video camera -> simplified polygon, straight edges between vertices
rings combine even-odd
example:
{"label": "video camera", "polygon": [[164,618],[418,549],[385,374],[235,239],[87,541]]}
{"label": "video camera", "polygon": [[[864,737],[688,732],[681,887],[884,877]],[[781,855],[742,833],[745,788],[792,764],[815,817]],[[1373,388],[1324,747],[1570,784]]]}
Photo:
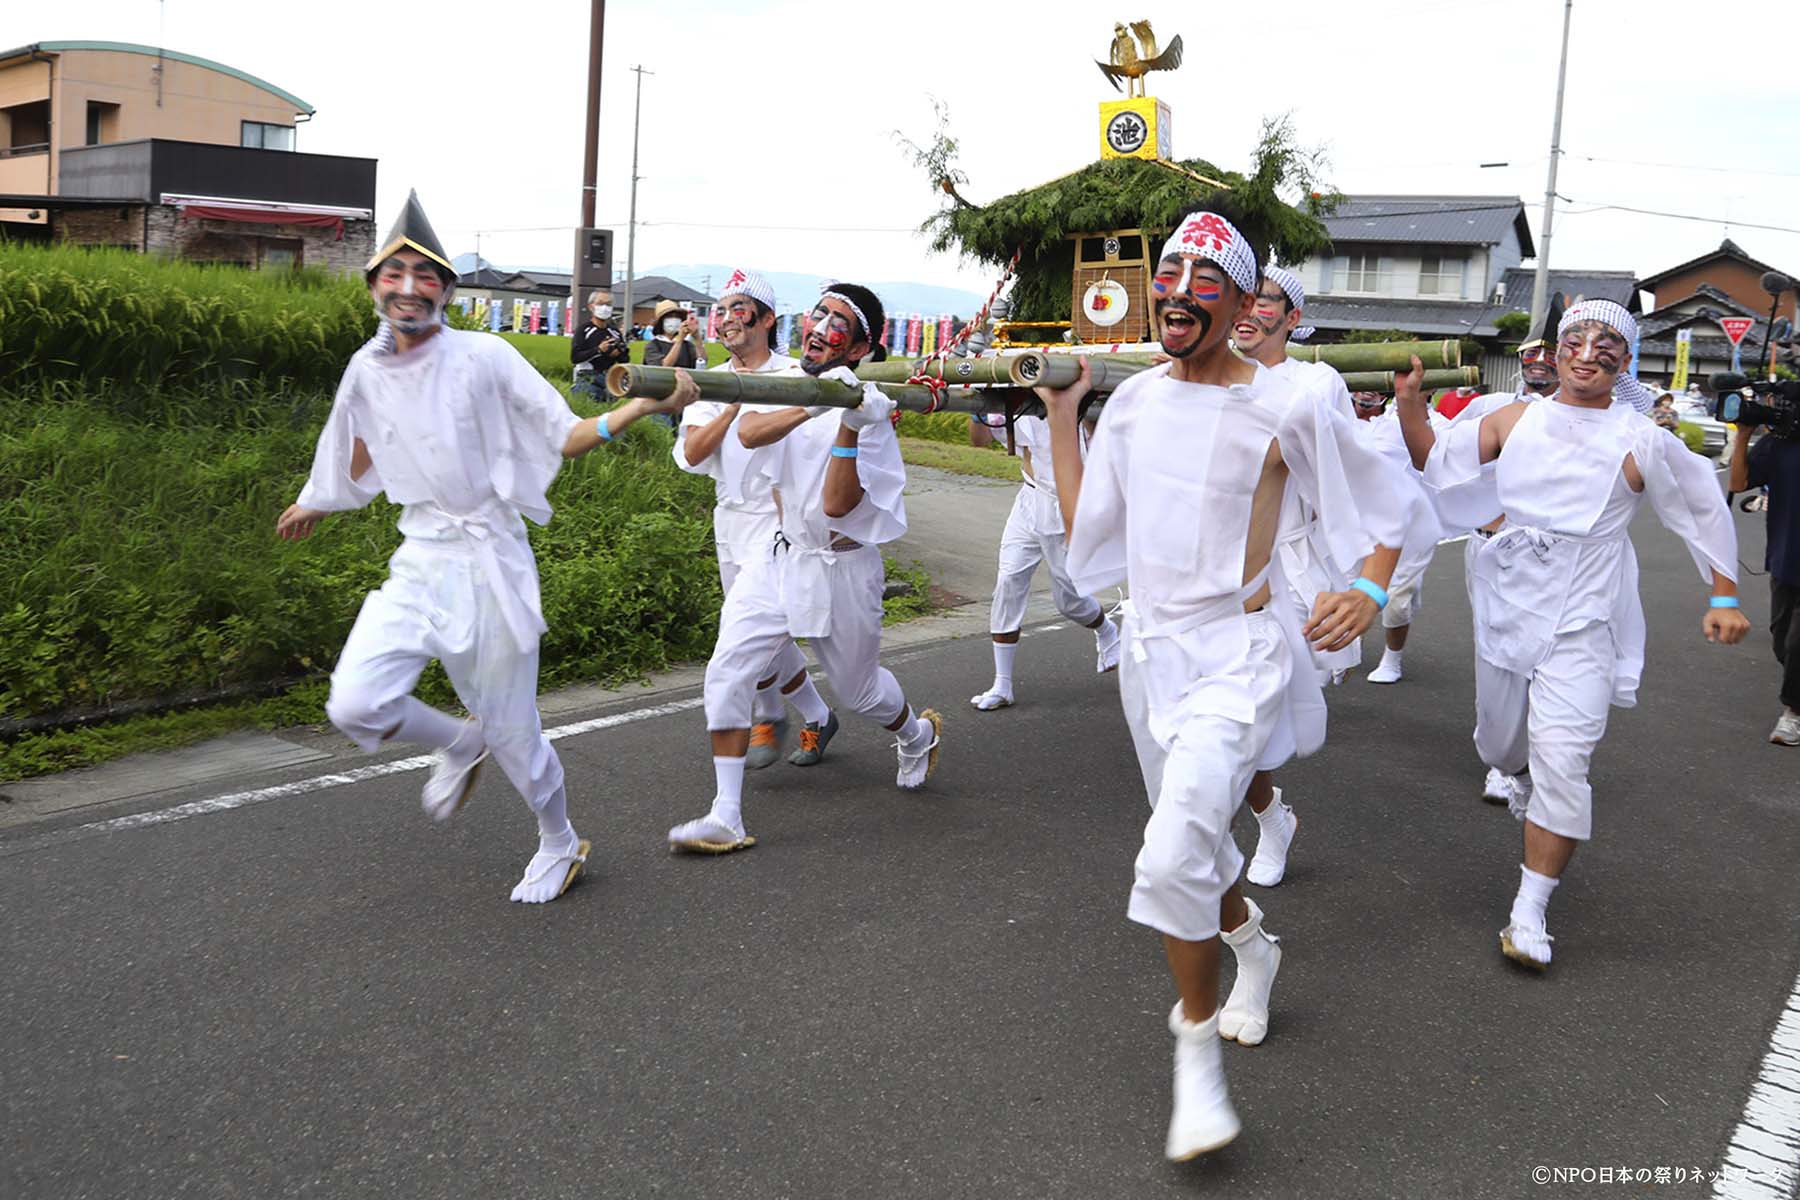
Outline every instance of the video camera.
{"label": "video camera", "polygon": [[[1800,438],[1800,380],[1783,380],[1773,381],[1753,380],[1741,373],[1721,372],[1710,374],[1708,382],[1718,397],[1716,417],[1720,421],[1749,427],[1765,426],[1774,437],[1787,439]],[[1746,387],[1753,393],[1749,398],[1741,394]]]}

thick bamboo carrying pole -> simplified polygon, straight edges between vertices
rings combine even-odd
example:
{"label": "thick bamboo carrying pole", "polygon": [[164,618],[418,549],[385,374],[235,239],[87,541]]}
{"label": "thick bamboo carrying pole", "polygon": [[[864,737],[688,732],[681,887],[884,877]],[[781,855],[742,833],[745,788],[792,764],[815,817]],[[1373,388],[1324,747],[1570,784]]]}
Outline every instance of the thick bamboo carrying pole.
{"label": "thick bamboo carrying pole", "polygon": [[[862,402],[862,389],[810,376],[703,370],[689,373],[703,400],[807,407],[819,405],[853,409]],[[924,384],[876,383],[903,411],[943,411],[982,412],[985,403],[980,392],[964,388],[945,388],[934,407],[931,389]],[[674,393],[676,369],[621,363],[607,370],[606,387],[612,397],[662,399]],[[1000,410],[1005,406],[996,396],[991,405]]]}
{"label": "thick bamboo carrying pole", "polygon": [[[1462,386],[1478,386],[1480,382],[1480,369],[1474,366],[1425,370],[1422,388],[1427,391]],[[1344,372],[1342,376],[1349,391],[1395,392],[1396,371]]]}
{"label": "thick bamboo carrying pole", "polygon": [[1461,367],[1461,345],[1457,340],[1339,344],[1312,346],[1290,344],[1287,348],[1289,356],[1306,362],[1324,362],[1342,373],[1370,371],[1408,370],[1411,356],[1417,355],[1427,370]]}

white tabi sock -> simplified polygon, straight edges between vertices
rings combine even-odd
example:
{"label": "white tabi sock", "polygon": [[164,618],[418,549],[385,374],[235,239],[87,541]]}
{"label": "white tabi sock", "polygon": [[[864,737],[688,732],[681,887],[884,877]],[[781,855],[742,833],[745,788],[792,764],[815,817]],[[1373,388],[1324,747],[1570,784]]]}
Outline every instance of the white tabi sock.
{"label": "white tabi sock", "polygon": [[565,847],[576,839],[567,815],[566,789],[560,786],[548,799],[542,809],[536,811],[540,833],[540,850],[547,850]]}
{"label": "white tabi sock", "polygon": [[1283,955],[1277,940],[1263,929],[1264,915],[1255,902],[1245,898],[1249,918],[1235,930],[1221,932],[1221,938],[1232,950],[1236,959],[1237,976],[1232,989],[1217,1017],[1220,1036],[1244,1045],[1259,1045],[1268,1033],[1270,994]]}
{"label": "white tabi sock", "polygon": [[901,727],[899,735],[904,741],[906,749],[909,753],[915,753],[928,746],[936,735],[936,731],[932,723],[916,715],[909,705],[908,710],[909,722]]}
{"label": "white tabi sock", "polygon": [[1394,683],[1403,678],[1403,652],[1392,649],[1386,649],[1378,665],[1368,676],[1369,681],[1375,683]]}
{"label": "white tabi sock", "polygon": [[1512,923],[1528,929],[1541,931],[1546,928],[1545,915],[1548,900],[1559,883],[1559,879],[1542,875],[1521,864],[1521,883],[1513,904],[1510,917]]}
{"label": "white tabi sock", "polygon": [[[447,748],[456,744],[473,723],[455,719],[409,695],[400,702],[400,722],[388,740],[405,742],[435,748]],[[478,753],[481,740],[477,738],[464,740],[464,745],[473,745]]]}
{"label": "white tabi sock", "polygon": [[1017,643],[1008,643],[994,642],[992,645],[995,668],[995,676],[991,691],[1012,697],[1013,667],[1017,649]]}
{"label": "white tabi sock", "polygon": [[782,694],[787,703],[792,704],[805,722],[823,726],[829,718],[829,708],[822,698],[808,673],[803,676],[801,684],[791,691]]}
{"label": "white tabi sock", "polygon": [[741,814],[742,792],[747,760],[743,757],[713,756],[717,789],[710,815],[742,837],[743,833]]}

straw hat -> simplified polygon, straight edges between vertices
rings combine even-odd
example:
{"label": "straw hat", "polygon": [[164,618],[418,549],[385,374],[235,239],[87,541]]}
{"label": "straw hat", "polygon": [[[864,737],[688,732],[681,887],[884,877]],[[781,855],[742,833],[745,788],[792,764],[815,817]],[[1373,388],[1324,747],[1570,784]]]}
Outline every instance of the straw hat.
{"label": "straw hat", "polygon": [[673,299],[665,299],[658,302],[654,309],[652,323],[659,325],[663,318],[671,314],[678,314],[685,319],[689,312],[686,306]]}

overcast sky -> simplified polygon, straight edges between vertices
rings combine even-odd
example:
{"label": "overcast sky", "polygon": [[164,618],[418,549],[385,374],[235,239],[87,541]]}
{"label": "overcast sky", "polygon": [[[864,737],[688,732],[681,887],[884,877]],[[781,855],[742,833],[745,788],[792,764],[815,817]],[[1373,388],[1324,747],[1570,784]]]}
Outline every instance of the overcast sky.
{"label": "overcast sky", "polygon": [[[1114,19],[1152,18],[1160,40],[1184,36],[1186,65],[1150,84],[1171,107],[1175,155],[1244,167],[1263,116],[1290,110],[1302,140],[1328,149],[1331,182],[1346,193],[1501,194],[1523,197],[1535,236],[1540,233],[1562,11],[1561,0],[1290,0],[1259,6],[1145,2],[1109,7],[1074,0],[808,3],[614,0],[607,6],[598,220],[619,230],[617,261],[624,268],[636,64],[644,65],[637,264],[710,261],[855,278],[908,279],[988,290],[991,269],[929,255],[914,228],[938,203],[892,134],[930,135],[933,96],[947,102],[975,203],[1051,179],[1097,158],[1097,103],[1116,95],[1092,63],[1105,55]],[[0,49],[34,41],[96,39],[162,44],[259,75],[317,107],[299,150],[379,158],[378,222],[384,230],[412,186],[453,254],[475,248],[502,265],[567,264],[579,208],[589,4],[582,0],[415,3],[327,0],[264,7],[237,0],[164,0],[136,0],[86,0],[66,6],[5,4]],[[1800,272],[1800,234],[1751,227],[1800,225],[1800,4],[1697,5],[1690,0],[1575,0],[1561,166],[1552,265],[1651,273],[1715,248],[1726,231],[1755,258]],[[1709,217],[1691,222],[1598,209],[1618,205]],[[1260,17],[1253,32],[1226,14]]]}

